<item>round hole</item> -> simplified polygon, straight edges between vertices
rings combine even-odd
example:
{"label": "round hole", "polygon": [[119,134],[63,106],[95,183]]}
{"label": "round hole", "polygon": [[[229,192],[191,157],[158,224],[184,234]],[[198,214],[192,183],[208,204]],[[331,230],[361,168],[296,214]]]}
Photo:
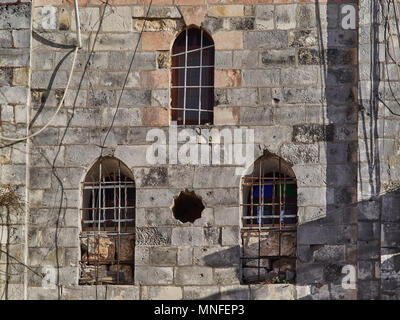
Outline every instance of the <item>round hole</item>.
{"label": "round hole", "polygon": [[193,192],[186,191],[182,191],[178,196],[174,198],[172,209],[175,218],[180,221],[184,223],[188,222],[192,223],[196,220],[200,218],[202,212],[205,208],[202,202],[202,199]]}

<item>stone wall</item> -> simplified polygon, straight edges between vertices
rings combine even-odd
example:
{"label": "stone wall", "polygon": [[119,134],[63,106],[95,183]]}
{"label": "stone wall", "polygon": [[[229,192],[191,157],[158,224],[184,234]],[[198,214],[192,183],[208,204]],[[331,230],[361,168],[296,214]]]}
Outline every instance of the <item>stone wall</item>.
{"label": "stone wall", "polygon": [[[135,283],[130,296],[137,298],[201,298],[205,297],[234,298],[267,298],[279,293],[282,298],[353,298],[354,291],[341,289],[341,266],[355,263],[354,213],[337,207],[335,203],[348,204],[355,196],[355,156],[357,141],[353,133],[356,126],[353,90],[357,43],[355,30],[343,31],[338,23],[340,4],[321,4],[317,6],[312,2],[266,4],[246,1],[229,4],[199,1],[156,2],[150,11],[112,129],[102,154],[115,155],[132,170],[137,185]],[[169,55],[174,39],[185,26],[191,24],[203,27],[214,39],[216,48],[214,128],[233,128],[245,126],[255,130],[256,158],[266,151],[279,155],[292,166],[298,180],[299,227],[297,273],[298,293],[288,284],[289,291],[277,290],[277,285],[245,286],[240,284],[240,176],[234,176],[235,166],[192,166],[170,165],[151,167],[145,157],[147,147],[146,134],[152,127],[160,127],[167,132],[169,123]],[[103,140],[117,106],[125,76],[140,34],[147,8],[140,3],[111,3],[83,2],[80,10],[83,46],[79,53],[72,83],[63,108],[50,128],[33,139],[32,154],[29,258],[31,267],[47,275],[44,280],[34,274],[30,277],[31,297],[57,297],[56,285],[63,287],[60,297],[66,298],[70,289],[78,297],[85,289],[79,286],[80,183],[91,166],[100,155]],[[37,2],[34,7],[32,77],[32,129],[37,130],[48,120],[62,95],[71,63],[71,47],[75,42],[73,7],[67,2]],[[194,190],[203,200],[205,208],[199,221],[183,224],[173,218],[170,208],[173,198],[185,189]],[[344,91],[344,98],[337,98]]]}
{"label": "stone wall", "polygon": [[[1,127],[0,135],[13,138],[27,136],[26,122],[29,102],[31,53],[31,5],[30,1],[1,0],[0,5],[0,88]],[[29,183],[26,173],[26,157],[29,152],[29,145],[24,142],[16,144],[12,141],[2,140],[0,152],[0,184],[2,201],[0,208],[0,299],[24,298],[24,287],[22,283],[26,282],[27,271],[20,262],[26,262],[24,253],[26,237],[24,225],[25,225],[27,197],[26,188]],[[5,200],[5,194],[11,195],[16,202]]]}
{"label": "stone wall", "polygon": [[[399,160],[399,123],[400,107],[398,102],[399,92],[399,72],[396,62],[399,58],[398,45],[398,31],[396,27],[396,15],[399,11],[399,7],[382,2],[371,3],[367,1],[360,1],[359,64],[359,102],[360,106],[358,130],[359,144],[359,168],[358,191],[359,210],[358,217],[358,298],[363,299],[400,299],[400,263],[398,258],[400,241],[399,186],[400,173]],[[390,21],[390,26],[385,22]]]}
{"label": "stone wall", "polygon": [[[24,260],[24,232],[29,231],[29,266],[34,272],[16,263],[11,277],[3,289],[8,298],[24,297],[24,270],[28,278],[26,296],[31,299],[161,299],[229,298],[234,299],[399,299],[399,239],[398,188],[399,108],[397,103],[399,74],[384,47],[389,42],[382,19],[385,15],[378,2],[360,1],[264,1],[174,0],[154,1],[141,37],[148,1],[80,1],[83,46],[79,51],[70,88],[62,109],[50,127],[31,141],[32,146],[21,143],[2,149],[1,183],[11,183],[19,187],[18,192],[27,199],[28,229],[22,228],[25,216],[21,215],[7,240],[0,239],[18,259]],[[179,32],[189,25],[202,26],[212,37],[216,45],[214,129],[232,129],[244,126],[254,130],[256,158],[268,152],[278,155],[292,166],[298,183],[297,284],[241,285],[240,200],[241,186],[233,165],[150,165],[146,159],[146,151],[151,143],[145,140],[149,129],[158,128],[169,133],[170,48]],[[26,135],[26,119],[29,112],[32,132],[39,130],[49,120],[64,92],[76,40],[73,1],[33,0],[32,47],[29,52],[30,3],[1,3],[0,40],[0,97],[2,134]],[[131,169],[137,185],[135,286],[79,286],[81,182],[100,154],[116,156]],[[196,223],[182,223],[174,218],[170,209],[174,197],[187,188],[203,198],[205,209]],[[359,30],[344,30],[341,25],[341,7],[351,3],[359,12]],[[342,288],[343,267],[347,265],[357,267],[357,288],[350,290]],[[196,126],[193,140],[200,144],[204,126]],[[136,53],[122,96],[121,90],[136,48]],[[11,265],[1,254],[2,270]],[[31,81],[30,109],[25,108]],[[30,167],[27,186],[25,171],[28,163]],[[103,147],[103,142],[111,123],[112,128]],[[392,22],[392,34],[398,32]]]}

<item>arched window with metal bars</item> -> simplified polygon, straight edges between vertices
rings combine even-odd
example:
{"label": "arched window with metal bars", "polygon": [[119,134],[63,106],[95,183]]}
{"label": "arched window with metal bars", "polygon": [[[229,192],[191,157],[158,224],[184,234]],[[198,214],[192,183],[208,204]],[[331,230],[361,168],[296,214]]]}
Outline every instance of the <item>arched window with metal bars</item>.
{"label": "arched window with metal bars", "polygon": [[81,249],[81,269],[80,284],[134,284],[134,254],[135,232],[135,203],[136,193],[134,178],[128,167],[119,160],[113,157],[101,157],[88,172],[82,185],[83,193],[83,198],[81,210],[81,235],[80,239]]}
{"label": "arched window with metal bars", "polygon": [[172,65],[171,70],[172,74],[171,99],[171,114],[172,121],[176,121],[178,125],[201,125],[213,123],[214,95],[214,69],[215,51],[213,39],[203,29],[195,28],[187,28],[178,36],[174,43],[172,50]]}
{"label": "arched window with metal bars", "polygon": [[242,279],[244,283],[268,283],[291,282],[295,280],[297,224],[297,182],[294,172],[286,162],[277,156],[269,155],[260,158],[254,163],[253,171],[242,178],[242,226],[241,230],[242,250]]}

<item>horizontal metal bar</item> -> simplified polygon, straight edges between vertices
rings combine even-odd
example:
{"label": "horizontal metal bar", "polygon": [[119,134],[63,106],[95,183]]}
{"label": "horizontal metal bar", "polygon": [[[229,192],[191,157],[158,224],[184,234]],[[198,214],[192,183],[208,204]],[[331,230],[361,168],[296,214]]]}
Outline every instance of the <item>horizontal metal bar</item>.
{"label": "horizontal metal bar", "polygon": [[101,184],[99,185],[108,184],[120,184],[118,183],[125,184],[135,184],[135,182],[131,180],[127,180],[127,181],[122,180],[120,181],[105,181],[89,182],[82,182],[82,184],[95,185]]}
{"label": "horizontal metal bar", "polygon": [[[245,260],[252,260],[269,259],[273,259],[277,258],[278,259],[282,258],[289,259],[295,259],[298,257],[294,256],[286,256],[280,255],[282,256],[277,255],[279,256],[268,256],[250,257],[240,257],[240,259]],[[250,265],[249,267],[251,267]]]}
{"label": "horizontal metal bar", "polygon": [[295,204],[294,202],[291,206],[288,202],[284,202],[280,203],[262,203],[244,204],[240,204],[240,206],[249,206],[254,207],[271,206],[280,206],[278,205],[286,206],[286,208],[292,206],[295,206]]}
{"label": "horizontal metal bar", "polygon": [[[101,189],[119,189],[117,188],[121,187],[129,189],[135,189],[135,187],[133,186],[127,186],[127,184],[122,183],[120,184],[115,184],[102,186],[101,185]],[[84,186],[83,189],[86,190],[98,190],[100,187],[99,185],[95,185],[97,186]]]}
{"label": "horizontal metal bar", "polygon": [[119,219],[121,220],[115,219],[108,219],[102,220],[103,219],[99,220],[83,220],[83,223],[87,224],[96,223],[115,222],[128,222],[135,221],[135,219]]}
{"label": "horizontal metal bar", "polygon": [[196,69],[207,68],[211,68],[215,66],[213,65],[204,65],[202,66],[188,66],[184,67],[186,66],[178,67],[171,67],[172,70],[183,69]]}
{"label": "horizontal metal bar", "polygon": [[172,55],[172,57],[183,55],[190,53],[191,53],[212,48],[214,47],[214,45],[210,45],[210,46],[201,47],[199,48],[190,50],[175,54]]}
{"label": "horizontal metal bar", "polygon": [[268,216],[263,215],[261,216],[243,216],[242,219],[247,219],[270,218],[283,218],[281,219],[292,218],[297,217],[297,215],[266,215]]}
{"label": "horizontal metal bar", "polygon": [[171,86],[172,89],[193,89],[208,88],[214,88],[214,86]]}
{"label": "horizontal metal bar", "polygon": [[186,111],[190,111],[205,112],[213,112],[213,110],[197,109],[192,109],[184,108],[186,109],[180,108],[170,108],[173,110]]}
{"label": "horizontal metal bar", "polygon": [[[130,265],[134,266],[134,261],[128,260],[109,259],[90,259],[88,260],[80,260],[81,263],[89,265],[93,265],[90,263],[97,264],[108,264],[113,263],[117,264],[119,261],[119,264]],[[86,256],[85,254],[84,256]]]}
{"label": "horizontal metal bar", "polygon": [[[133,209],[137,208],[134,206],[130,206],[126,207],[123,206],[119,207],[102,207],[98,208],[100,207],[88,208],[82,208],[79,210],[106,210],[123,209]],[[131,200],[135,200],[133,199],[130,199],[127,201]]]}
{"label": "horizontal metal bar", "polygon": [[117,233],[119,232],[105,231],[101,231],[83,230],[84,234],[85,235],[81,235],[80,238],[86,238],[96,236],[103,236],[107,237],[116,236],[124,236],[135,235],[135,233],[133,232],[123,232]]}
{"label": "horizontal metal bar", "polygon": [[283,182],[284,180],[287,183],[291,181],[297,181],[297,179],[293,177],[260,177],[244,176],[246,177],[242,177],[242,179],[257,180],[279,180]]}

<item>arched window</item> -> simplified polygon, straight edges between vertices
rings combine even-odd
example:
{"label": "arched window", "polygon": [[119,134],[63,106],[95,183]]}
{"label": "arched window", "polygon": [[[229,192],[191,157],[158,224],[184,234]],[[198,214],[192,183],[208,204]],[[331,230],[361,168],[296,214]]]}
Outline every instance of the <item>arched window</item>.
{"label": "arched window", "polygon": [[213,124],[214,95],[214,66],[215,52],[214,43],[210,36],[202,29],[194,28],[188,28],[181,33],[176,39],[172,49],[172,72],[171,101],[172,120],[182,125],[192,125]]}
{"label": "arched window", "polygon": [[264,282],[268,283],[291,282],[295,280],[296,252],[297,210],[297,182],[293,171],[285,161],[278,157],[271,155],[259,158],[254,164],[253,171],[242,179],[242,229],[241,233],[242,241],[242,280],[246,283],[257,283]]}
{"label": "arched window", "polygon": [[133,284],[135,213],[135,185],[132,173],[120,160],[112,157],[101,157],[92,167],[87,174],[83,186],[82,219],[81,223],[82,229],[80,242],[81,246],[81,271],[80,284]]}

